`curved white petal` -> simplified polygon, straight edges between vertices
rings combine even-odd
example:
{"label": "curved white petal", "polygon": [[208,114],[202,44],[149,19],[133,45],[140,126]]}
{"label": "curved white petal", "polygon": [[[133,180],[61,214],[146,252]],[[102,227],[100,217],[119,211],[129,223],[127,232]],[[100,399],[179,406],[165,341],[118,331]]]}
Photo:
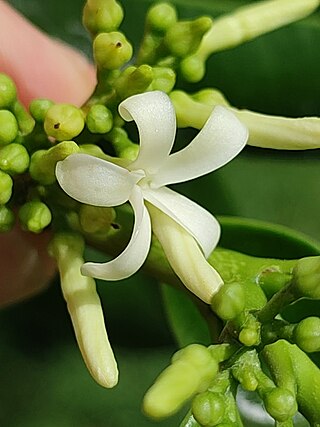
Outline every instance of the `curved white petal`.
{"label": "curved white petal", "polygon": [[120,104],[119,109],[120,115],[127,121],[135,121],[139,130],[140,142],[140,149],[137,159],[129,166],[131,170],[138,169],[143,169],[151,173],[155,173],[170,153],[174,141],[176,130],[176,118],[174,108],[170,99],[165,93],[158,91],[154,91],[132,96],[127,99]]}
{"label": "curved white petal", "polygon": [[193,293],[206,303],[210,304],[212,298],[219,290],[224,283],[218,272],[208,263],[195,240],[186,230],[170,217],[153,206],[148,206],[152,220],[152,228],[160,243],[170,264],[174,271],[186,287]]}
{"label": "curved white petal", "polygon": [[134,211],[135,217],[133,232],[129,243],[123,252],[119,256],[107,263],[85,263],[82,267],[82,274],[104,280],[113,281],[120,280],[128,277],[135,273],[143,264],[148,254],[151,241],[151,224],[149,214],[143,202],[141,191],[139,187],[135,187],[133,191],[132,195],[129,199]]}
{"label": "curved white petal", "polygon": [[248,132],[246,128],[233,113],[223,107],[217,106],[202,129],[189,145],[183,149],[171,155],[156,174],[152,183],[154,187],[158,187],[169,184],[187,181],[214,171],[227,163],[235,157],[244,147],[248,138]]}
{"label": "curved white petal", "polygon": [[172,218],[192,235],[198,243],[206,257],[208,257],[219,241],[220,235],[220,225],[213,215],[212,215],[206,210],[194,202],[180,194],[168,188],[164,187],[156,190],[148,189],[142,189],[145,199]]}
{"label": "curved white petal", "polygon": [[116,206],[124,203],[128,200],[136,182],[141,178],[125,169],[110,162],[85,154],[72,154],[64,160],[57,163],[56,170],[56,176],[59,183],[63,190],[70,196],[80,202],[96,206],[102,206],[107,207]]}

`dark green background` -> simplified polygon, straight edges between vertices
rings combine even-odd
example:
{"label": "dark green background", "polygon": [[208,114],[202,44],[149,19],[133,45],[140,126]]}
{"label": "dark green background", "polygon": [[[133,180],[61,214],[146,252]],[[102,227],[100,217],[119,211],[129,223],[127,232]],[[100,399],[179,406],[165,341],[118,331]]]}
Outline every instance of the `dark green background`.
{"label": "dark green background", "polygon": [[[120,367],[120,385],[114,390],[105,390],[94,383],[85,369],[73,337],[69,319],[56,281],[45,294],[19,305],[2,311],[0,318],[0,426],[11,427],[146,427],[155,424],[140,414],[140,404],[143,394],[157,374],[165,367],[175,347],[163,312],[160,292],[151,279],[140,273],[133,278],[116,284],[98,283],[105,310],[109,332]],[[320,114],[320,18],[318,13],[310,18],[262,37],[245,45],[216,55],[210,59],[204,85],[220,88],[235,106],[253,109],[263,112],[296,116]],[[319,150],[304,152],[278,152],[247,147],[240,156],[221,170],[186,185],[179,185],[179,191],[188,195],[216,214],[225,214],[261,219],[285,225],[304,232],[320,241]],[[81,24],[81,10],[83,2],[79,0],[15,0],[10,2],[29,18],[47,32],[72,44],[90,55],[90,40]],[[175,0],[182,17],[195,17],[202,14],[214,16],[249,2],[221,0]],[[141,0],[125,0],[127,13],[122,29],[136,45],[142,34],[144,12],[151,1]],[[160,426],[178,426],[178,418],[156,423]],[[188,88],[197,90],[197,85]]]}

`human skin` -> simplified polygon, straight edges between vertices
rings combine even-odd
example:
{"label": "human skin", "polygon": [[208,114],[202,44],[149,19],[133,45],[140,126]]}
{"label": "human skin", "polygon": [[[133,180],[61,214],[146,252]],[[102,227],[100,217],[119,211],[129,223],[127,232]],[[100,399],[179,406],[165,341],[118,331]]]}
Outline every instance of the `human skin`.
{"label": "human skin", "polygon": [[[56,102],[63,102],[81,105],[92,92],[96,82],[94,68],[80,53],[59,41],[50,38],[35,27],[5,2],[0,0],[0,72],[8,74],[15,82],[17,86],[19,99],[27,106],[32,99],[39,98],[48,98]],[[18,225],[9,233],[0,234],[0,305],[4,306],[30,296],[45,288],[54,274],[55,268],[54,262],[48,257],[46,248],[50,238],[50,232],[35,235],[21,230]]]}

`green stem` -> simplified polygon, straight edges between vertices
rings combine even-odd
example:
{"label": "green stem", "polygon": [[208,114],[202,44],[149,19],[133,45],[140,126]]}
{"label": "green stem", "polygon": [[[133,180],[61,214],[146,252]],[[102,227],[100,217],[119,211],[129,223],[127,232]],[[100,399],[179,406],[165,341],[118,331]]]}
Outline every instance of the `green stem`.
{"label": "green stem", "polygon": [[283,308],[291,303],[297,299],[297,295],[292,286],[292,281],[288,285],[283,288],[272,297],[269,301],[260,311],[258,315],[258,320],[262,323],[266,323],[272,321],[276,315],[280,313]]}

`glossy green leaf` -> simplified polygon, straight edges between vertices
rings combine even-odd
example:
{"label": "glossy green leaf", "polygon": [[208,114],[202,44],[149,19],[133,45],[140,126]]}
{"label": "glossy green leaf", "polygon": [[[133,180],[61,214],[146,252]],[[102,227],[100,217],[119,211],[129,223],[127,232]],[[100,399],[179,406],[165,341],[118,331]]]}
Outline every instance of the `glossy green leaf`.
{"label": "glossy green leaf", "polygon": [[180,290],[178,290],[168,285],[162,284],[161,287],[164,305],[169,324],[178,344],[179,348],[181,348],[193,343],[197,343],[207,345],[211,344],[210,334],[207,323],[192,300]]}

